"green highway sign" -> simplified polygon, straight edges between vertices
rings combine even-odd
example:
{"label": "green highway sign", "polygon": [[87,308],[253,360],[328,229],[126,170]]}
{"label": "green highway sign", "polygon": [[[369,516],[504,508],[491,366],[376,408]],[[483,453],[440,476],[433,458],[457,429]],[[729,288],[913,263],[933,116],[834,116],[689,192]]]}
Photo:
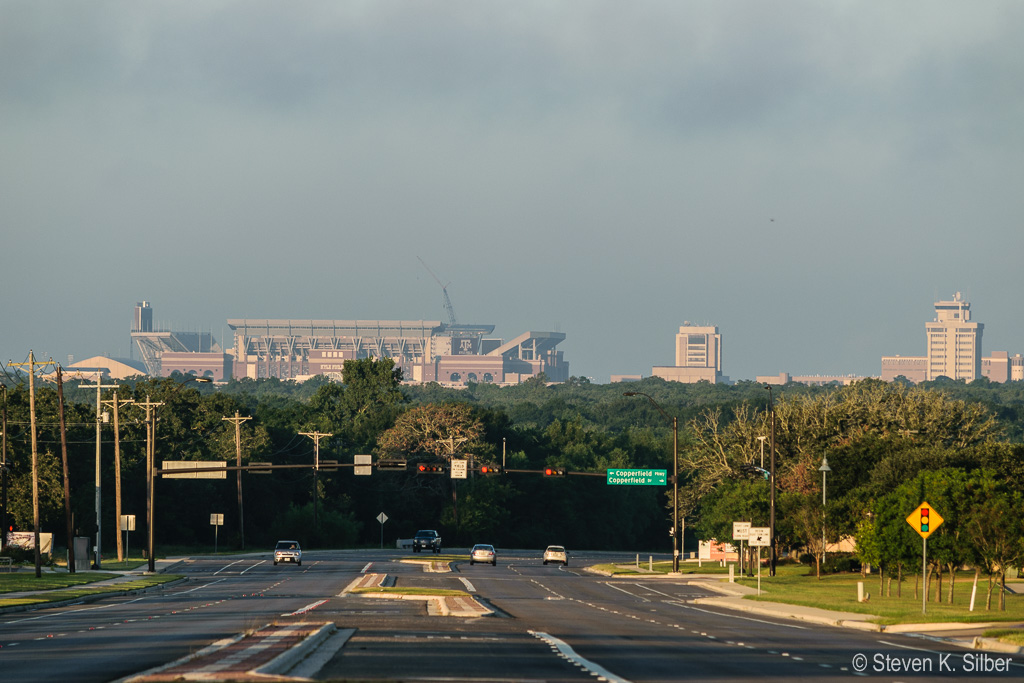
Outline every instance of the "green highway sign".
{"label": "green highway sign", "polygon": [[667,481],[667,470],[640,469],[607,469],[607,485],[666,485]]}

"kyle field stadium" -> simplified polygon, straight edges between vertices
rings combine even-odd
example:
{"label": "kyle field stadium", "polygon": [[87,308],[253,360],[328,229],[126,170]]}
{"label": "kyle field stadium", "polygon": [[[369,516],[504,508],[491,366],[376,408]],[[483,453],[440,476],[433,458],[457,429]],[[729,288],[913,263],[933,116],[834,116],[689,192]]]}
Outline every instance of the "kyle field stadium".
{"label": "kyle field stadium", "polygon": [[154,327],[153,310],[147,301],[136,304],[130,337],[149,376],[168,376],[175,372],[207,377],[216,382],[246,378],[275,378],[300,381],[320,374],[340,378],[345,360],[369,358],[391,358],[400,369],[406,382],[460,386],[470,383],[516,384],[542,373],[552,382],[565,382],[569,377],[569,366],[556,346],[566,338],[562,332],[527,331],[508,341],[492,337],[494,325],[457,324],[438,321],[266,319],[227,319],[227,325],[234,334],[230,348],[223,348],[210,333],[182,333]]}

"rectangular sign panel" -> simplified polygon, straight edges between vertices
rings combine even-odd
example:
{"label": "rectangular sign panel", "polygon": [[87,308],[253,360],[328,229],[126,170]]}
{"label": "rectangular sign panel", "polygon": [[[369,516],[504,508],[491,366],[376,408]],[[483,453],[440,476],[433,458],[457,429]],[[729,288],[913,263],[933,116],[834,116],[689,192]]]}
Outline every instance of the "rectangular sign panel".
{"label": "rectangular sign panel", "polygon": [[217,472],[213,471],[205,472],[198,472],[192,470],[214,468],[226,468],[226,462],[208,461],[163,461],[161,475],[165,478],[192,479],[226,479],[226,471]]}
{"label": "rectangular sign panel", "polygon": [[664,486],[667,482],[667,470],[640,469],[607,469],[607,485],[659,485]]}
{"label": "rectangular sign panel", "polygon": [[368,454],[358,454],[354,456],[354,475],[359,476],[372,476],[372,462],[373,456]]}
{"label": "rectangular sign panel", "polygon": [[748,531],[747,541],[750,546],[755,547],[767,547],[771,545],[771,540],[770,527],[751,527]]}
{"label": "rectangular sign panel", "polygon": [[733,540],[747,540],[751,526],[751,522],[733,522]]}
{"label": "rectangular sign panel", "polygon": [[452,479],[467,479],[468,475],[468,461],[464,459],[453,459],[451,461],[451,470],[450,475]]}

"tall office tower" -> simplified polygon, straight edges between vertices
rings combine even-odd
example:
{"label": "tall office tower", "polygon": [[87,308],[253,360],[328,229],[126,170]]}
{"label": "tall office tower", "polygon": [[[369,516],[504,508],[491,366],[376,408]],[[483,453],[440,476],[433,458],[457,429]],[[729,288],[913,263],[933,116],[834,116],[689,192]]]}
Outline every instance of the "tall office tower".
{"label": "tall office tower", "polygon": [[675,343],[675,366],[655,366],[652,370],[652,375],[671,381],[690,383],[705,381],[712,383],[723,381],[722,370],[722,341],[717,326],[696,326],[686,321],[679,329]]}
{"label": "tall office tower", "polygon": [[716,326],[694,326],[686,321],[676,336],[676,367],[709,368],[721,373],[721,337]]}
{"label": "tall office tower", "polygon": [[981,377],[982,345],[983,324],[970,321],[970,304],[962,299],[961,293],[956,292],[951,301],[939,301],[935,303],[936,319],[926,324],[927,348],[927,380],[933,380],[941,376],[969,381]]}

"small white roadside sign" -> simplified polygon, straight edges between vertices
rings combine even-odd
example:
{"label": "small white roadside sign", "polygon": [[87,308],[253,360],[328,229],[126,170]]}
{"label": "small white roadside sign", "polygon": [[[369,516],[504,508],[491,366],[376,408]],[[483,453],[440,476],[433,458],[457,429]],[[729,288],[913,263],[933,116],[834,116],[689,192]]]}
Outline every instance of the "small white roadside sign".
{"label": "small white roadside sign", "polygon": [[747,542],[750,546],[759,547],[767,547],[771,545],[770,527],[751,527],[748,532]]}
{"label": "small white roadside sign", "polygon": [[468,479],[468,461],[464,459],[451,459],[451,479]]}

